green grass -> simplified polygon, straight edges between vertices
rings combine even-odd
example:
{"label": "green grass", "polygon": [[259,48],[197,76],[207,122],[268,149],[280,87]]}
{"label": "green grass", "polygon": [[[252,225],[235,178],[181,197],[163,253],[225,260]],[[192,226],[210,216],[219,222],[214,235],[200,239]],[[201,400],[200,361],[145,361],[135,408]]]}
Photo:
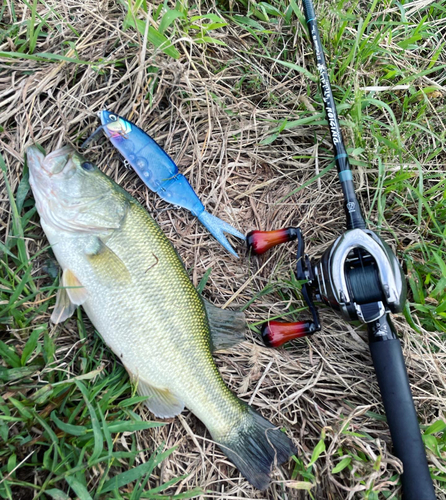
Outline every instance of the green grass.
{"label": "green grass", "polygon": [[[194,490],[172,497],[173,485],[184,477],[155,485],[154,469],[175,450],[160,445],[145,464],[135,463],[138,452],[137,431],[157,427],[157,422],[143,421],[135,408],[145,400],[135,395],[124,369],[77,312],[77,336],[68,342],[74,348],[61,350],[61,336],[70,334],[47,323],[48,308],[54,304],[58,283],[47,247],[30,256],[27,241],[36,238],[38,219],[30,191],[26,168],[14,193],[8,181],[6,164],[0,159],[10,209],[9,232],[0,245],[0,329],[3,335],[0,344],[2,395],[0,399],[0,498],[15,499],[25,491],[30,498],[93,499],[188,498],[199,494]],[[436,1],[411,16],[402,8],[407,2],[374,1],[366,13],[358,1],[318,2],[319,23],[341,121],[353,166],[363,169],[372,188],[366,215],[371,228],[394,240],[408,278],[409,294],[404,316],[416,334],[422,330],[440,335],[443,344],[446,339],[446,210],[444,92],[446,61],[444,54],[445,7]],[[123,32],[138,32],[141,40],[147,39],[148,50],[158,50],[168,63],[187,57],[189,46],[199,45],[216,76],[231,64],[230,59],[220,60],[217,48],[226,43],[221,35],[228,27],[237,31],[247,43],[240,50],[240,75],[233,88],[234,95],[262,91],[268,84],[268,72],[274,63],[276,81],[283,83],[297,77],[302,77],[315,109],[314,113],[301,103],[289,105],[287,115],[260,123],[269,127],[259,143],[265,147],[279,143],[295,130],[316,130],[328,140],[326,125],[312,54],[299,2],[280,0],[270,2],[217,2],[217,9],[198,12],[196,6],[183,1],[150,11],[148,1],[122,1]],[[83,34],[69,23],[71,40],[49,52],[39,50],[46,38],[61,32],[63,15],[52,8],[43,18],[37,10],[45,1],[32,0],[26,21],[15,16],[0,22],[0,56],[12,61],[34,61],[46,65],[66,64],[108,72],[123,67],[125,59],[100,55],[90,60],[76,50]],[[322,431],[309,452],[310,460],[297,457],[292,478],[301,483],[297,488],[311,490],[317,484],[317,466],[326,453],[328,436]],[[332,473],[338,479],[345,474],[379,467],[380,456],[375,462],[362,448],[338,447]],[[446,426],[441,415],[423,429],[425,446],[441,463],[446,453]],[[294,276],[274,279],[244,307],[269,295],[285,301],[300,290]],[[334,175],[331,149],[324,143],[319,148],[320,172],[293,192],[303,191],[323,175]],[[292,96],[272,91],[257,105],[269,110],[292,101]],[[431,471],[438,483],[446,483],[445,471],[433,464]],[[371,500],[384,498],[371,485],[360,496]],[[154,66],[153,84],[145,96],[151,103],[159,82]],[[35,262],[47,259],[47,274],[35,275]],[[280,318],[297,319],[303,312],[293,306]],[[296,39],[307,47],[307,58],[302,62],[299,44]],[[126,436],[127,450],[119,442],[123,432],[131,432]],[[211,271],[199,283],[202,292]],[[6,12],[6,1],[1,2],[0,12]],[[154,22],[147,24],[149,10]],[[382,416],[370,413],[377,422]],[[258,332],[259,321],[251,326]],[[357,485],[366,483],[356,477]]]}

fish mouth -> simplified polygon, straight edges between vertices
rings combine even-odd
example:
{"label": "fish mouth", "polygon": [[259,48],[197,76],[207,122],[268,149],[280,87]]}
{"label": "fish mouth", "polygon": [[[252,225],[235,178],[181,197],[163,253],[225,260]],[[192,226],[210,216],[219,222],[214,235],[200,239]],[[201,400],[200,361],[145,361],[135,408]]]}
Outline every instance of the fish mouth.
{"label": "fish mouth", "polygon": [[97,115],[100,120],[102,124],[106,124],[109,120],[108,115],[109,117],[110,112],[106,110],[102,110],[98,112],[97,111]]}
{"label": "fish mouth", "polygon": [[71,158],[76,151],[69,145],[65,146],[46,155],[43,154],[36,145],[32,145],[26,150],[28,165],[31,171],[35,173],[44,173],[49,176],[60,174],[69,163]]}
{"label": "fish mouth", "polygon": [[123,118],[116,114],[106,110],[103,110],[98,113],[98,115],[101,121],[102,127],[108,136],[116,137],[118,135],[125,137],[131,130],[130,124]]}
{"label": "fish mouth", "polygon": [[98,116],[102,124],[102,125],[106,125],[110,123],[110,122],[114,122],[117,121],[118,117],[117,115],[107,110],[102,110],[98,112]]}

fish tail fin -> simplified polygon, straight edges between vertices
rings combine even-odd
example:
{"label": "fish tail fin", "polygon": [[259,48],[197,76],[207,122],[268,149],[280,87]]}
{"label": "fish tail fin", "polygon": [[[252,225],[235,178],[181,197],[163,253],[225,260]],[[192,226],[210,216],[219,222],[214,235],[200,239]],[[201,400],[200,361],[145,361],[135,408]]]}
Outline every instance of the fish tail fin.
{"label": "fish tail fin", "polygon": [[285,462],[293,455],[297,454],[297,449],[285,433],[280,430],[250,407],[246,406],[246,410],[239,424],[232,427],[230,431],[224,436],[213,435],[214,439],[229,458],[248,481],[259,490],[263,490],[268,487],[270,480],[270,474],[274,465],[279,465]]}
{"label": "fish tail fin", "polygon": [[245,241],[245,236],[229,224],[215,216],[214,216],[205,210],[198,215],[198,219],[208,230],[224,248],[226,248],[230,253],[236,257],[239,257],[226,238],[224,232],[228,233],[241,239]]}

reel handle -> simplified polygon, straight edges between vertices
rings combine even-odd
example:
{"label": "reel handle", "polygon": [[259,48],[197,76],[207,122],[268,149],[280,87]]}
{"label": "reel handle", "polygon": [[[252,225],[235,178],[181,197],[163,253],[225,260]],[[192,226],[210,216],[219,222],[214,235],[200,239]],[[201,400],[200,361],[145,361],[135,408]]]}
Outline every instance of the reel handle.
{"label": "reel handle", "polygon": [[246,239],[248,252],[258,255],[262,254],[273,247],[280,244],[295,240],[297,239],[298,247],[297,246],[296,278],[301,281],[305,281],[302,286],[301,293],[313,317],[313,321],[301,321],[289,323],[277,321],[270,321],[262,327],[261,333],[264,344],[268,347],[278,347],[291,340],[313,334],[321,329],[318,313],[311,296],[311,292],[307,282],[312,275],[310,262],[304,252],[304,241],[300,228],[289,227],[287,228],[271,231],[261,231],[255,230],[247,234]]}
{"label": "reel handle", "polygon": [[270,231],[261,231],[255,230],[248,233],[246,237],[247,247],[248,251],[256,255],[260,255],[277,245],[295,240],[298,236],[298,229],[291,227]]}
{"label": "reel handle", "polygon": [[317,329],[313,321],[303,321],[287,323],[276,321],[270,321],[263,326],[261,333],[263,341],[266,347],[271,347],[276,348],[289,341],[294,339],[303,337],[314,333]]}
{"label": "reel handle", "polygon": [[409,384],[407,373],[400,342],[396,335],[388,313],[374,322],[368,324],[370,349],[390,431],[396,456],[402,461],[404,469],[402,477],[403,500],[435,500],[436,496],[431,478],[415,409]]}

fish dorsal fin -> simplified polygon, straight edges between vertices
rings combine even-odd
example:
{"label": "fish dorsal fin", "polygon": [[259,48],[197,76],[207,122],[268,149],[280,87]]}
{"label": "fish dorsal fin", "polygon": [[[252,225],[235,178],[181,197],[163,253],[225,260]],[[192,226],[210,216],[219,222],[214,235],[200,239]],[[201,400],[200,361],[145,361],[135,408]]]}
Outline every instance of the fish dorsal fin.
{"label": "fish dorsal fin", "polygon": [[76,306],[81,305],[87,300],[87,291],[80,281],[78,279],[74,273],[69,269],[64,269],[62,276],[62,282],[63,286],[66,290],[68,297],[72,304]]}
{"label": "fish dorsal fin", "polygon": [[51,316],[51,321],[56,324],[61,323],[71,316],[74,312],[77,306],[72,303],[65,288],[60,288],[57,293],[56,303],[55,307]]}
{"label": "fish dorsal fin", "polygon": [[206,311],[210,326],[212,346],[213,352],[226,349],[238,344],[245,340],[244,333],[246,326],[246,322],[244,313],[240,311],[233,311],[220,308],[203,299],[205,305]]}
{"label": "fish dorsal fin", "polygon": [[171,418],[181,413],[185,406],[183,401],[182,401],[172,394],[172,392],[167,389],[161,389],[155,387],[143,379],[139,378],[137,381],[137,392],[142,396],[148,396],[149,398],[145,402],[150,411],[156,416],[160,418]]}
{"label": "fish dorsal fin", "polygon": [[95,269],[101,279],[108,280],[112,282],[131,283],[131,276],[127,267],[120,257],[100,238],[95,238],[94,242],[86,252],[87,257],[90,263]]}

